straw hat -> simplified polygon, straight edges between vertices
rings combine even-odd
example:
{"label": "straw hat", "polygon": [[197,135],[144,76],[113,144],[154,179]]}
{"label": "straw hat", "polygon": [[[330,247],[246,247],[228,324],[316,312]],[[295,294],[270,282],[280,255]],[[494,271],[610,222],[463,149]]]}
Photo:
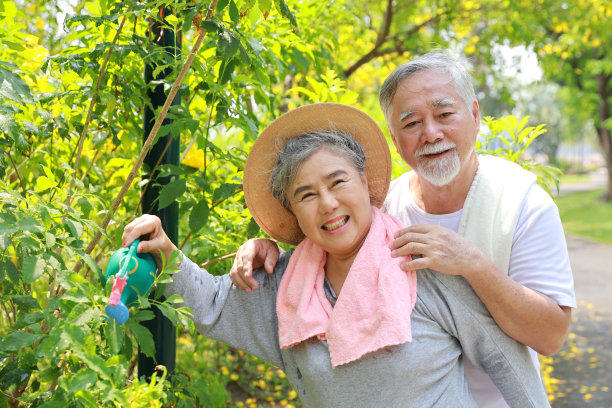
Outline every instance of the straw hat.
{"label": "straw hat", "polygon": [[319,103],[300,107],[281,116],[274,121],[259,135],[252,148],[246,161],[244,173],[244,193],[247,206],[258,225],[270,236],[279,241],[296,246],[304,237],[296,218],[291,212],[285,209],[269,190],[269,174],[275,163],[279,149],[290,139],[314,131],[341,131],[353,136],[356,141],[363,147],[366,155],[365,167],[372,204],[378,207],[382,205],[388,190],[390,180],[391,162],[388,145],[380,128],[372,118],[358,109],[345,105],[334,103]]}

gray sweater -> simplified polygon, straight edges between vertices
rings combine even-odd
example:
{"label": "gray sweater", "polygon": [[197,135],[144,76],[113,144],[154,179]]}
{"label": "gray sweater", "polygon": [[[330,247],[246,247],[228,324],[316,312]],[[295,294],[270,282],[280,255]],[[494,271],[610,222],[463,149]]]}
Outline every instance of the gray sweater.
{"label": "gray sweater", "polygon": [[464,279],[427,270],[417,271],[417,301],[411,316],[412,342],[371,353],[354,362],[332,369],[326,342],[314,338],[289,349],[280,349],[278,338],[278,323],[276,313],[276,297],[278,288],[292,251],[281,254],[272,276],[261,270],[255,271],[254,276],[259,283],[259,290],[249,294],[234,287],[228,275],[212,276],[185,257],[180,266],[181,271],[174,276],[174,282],[168,285],[165,295],[180,294],[193,313],[196,327],[204,336],[221,341],[252,354],[282,369],[305,406],[338,408],[345,407],[475,407],[463,373],[463,356],[469,359],[488,373],[511,407],[548,407],[549,403],[540,378],[531,361],[526,347],[511,339],[501,331],[484,306]]}

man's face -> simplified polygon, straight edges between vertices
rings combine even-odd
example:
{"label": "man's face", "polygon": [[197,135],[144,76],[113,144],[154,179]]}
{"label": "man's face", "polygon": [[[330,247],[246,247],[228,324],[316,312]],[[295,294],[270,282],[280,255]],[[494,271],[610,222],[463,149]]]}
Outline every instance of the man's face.
{"label": "man's face", "polygon": [[455,89],[449,74],[426,70],[410,76],[401,82],[391,104],[391,112],[388,123],[392,138],[398,152],[407,164],[423,178],[435,185],[442,186],[451,182],[460,172],[466,160],[475,154],[474,147],[479,128],[479,114],[477,101],[468,109]]}

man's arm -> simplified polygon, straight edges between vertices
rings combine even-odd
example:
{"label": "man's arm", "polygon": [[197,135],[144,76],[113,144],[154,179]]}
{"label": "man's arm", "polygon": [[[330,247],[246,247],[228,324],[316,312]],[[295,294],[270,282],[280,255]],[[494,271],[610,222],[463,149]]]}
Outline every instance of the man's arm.
{"label": "man's arm", "polygon": [[423,255],[401,265],[404,270],[427,268],[450,275],[459,275],[465,278],[485,305],[497,323],[507,335],[544,355],[551,355],[560,349],[566,337],[572,312],[569,307],[560,306],[548,296],[526,287],[514,281],[504,273],[481,251],[467,239],[448,229],[439,226],[423,225],[413,225],[398,232],[392,246],[394,256],[419,254]]}
{"label": "man's arm", "polygon": [[261,238],[247,240],[247,242],[240,246],[229,274],[233,283],[237,288],[249,293],[258,289],[258,283],[253,277],[253,270],[263,266],[267,273],[271,274],[279,258],[280,250],[276,243],[272,240]]}

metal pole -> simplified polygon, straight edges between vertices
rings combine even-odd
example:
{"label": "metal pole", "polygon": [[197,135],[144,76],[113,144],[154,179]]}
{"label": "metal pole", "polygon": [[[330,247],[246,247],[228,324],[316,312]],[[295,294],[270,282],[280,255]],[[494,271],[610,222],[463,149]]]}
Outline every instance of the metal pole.
{"label": "metal pole", "polygon": [[[155,315],[154,319],[143,323],[151,332],[154,338],[156,351],[154,359],[139,352],[138,370],[139,376],[150,377],[155,370],[155,365],[164,365],[170,374],[175,369],[176,329],[170,321],[154,306],[153,311]],[[174,244],[178,246],[178,220],[179,210],[176,202],[159,211],[156,200],[159,196],[160,188],[153,186],[155,181],[162,185],[169,183],[169,178],[159,178],[157,170],[153,175],[144,175],[151,180],[143,196],[142,205],[143,213],[153,214],[160,217],[165,232]],[[174,136],[170,133],[165,136],[159,138],[145,159],[145,171],[152,170],[161,158],[160,164],[179,164],[180,148],[179,135]],[[152,25],[152,34],[157,44],[164,48],[165,52],[177,59],[181,57],[181,34],[180,29],[177,33],[154,21]],[[151,105],[145,106],[144,117],[144,141],[149,134],[155,122],[155,111],[165,103],[166,97],[162,84],[146,92]],[[153,72],[157,66],[150,63],[145,63],[145,80],[147,84],[153,81]],[[165,68],[155,79],[162,79],[170,74],[170,70]],[[173,105],[180,104],[180,92],[173,101]],[[161,17],[170,14],[170,10],[164,9],[159,12],[164,13]],[[172,120],[166,119],[163,124],[170,124]],[[169,142],[168,150],[164,152]]]}

